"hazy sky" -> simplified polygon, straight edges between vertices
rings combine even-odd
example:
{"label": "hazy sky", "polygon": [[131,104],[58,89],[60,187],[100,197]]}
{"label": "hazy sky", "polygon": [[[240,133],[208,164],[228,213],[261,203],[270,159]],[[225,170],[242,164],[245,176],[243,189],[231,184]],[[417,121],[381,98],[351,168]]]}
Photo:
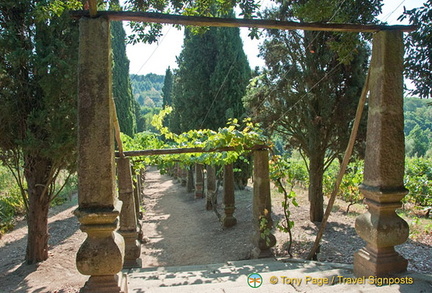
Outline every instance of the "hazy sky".
{"label": "hazy sky", "polygon": [[[127,46],[127,54],[130,61],[130,73],[137,74],[141,74],[154,73],[163,75],[168,67],[177,68],[176,59],[180,52],[183,42],[183,32],[169,25],[164,25],[163,35],[157,44],[148,45],[142,44]],[[389,25],[402,24],[396,19],[402,14],[404,5],[408,10],[422,5],[426,0],[384,0],[383,12],[379,18],[384,21],[387,21]],[[263,60],[257,57],[258,53],[258,46],[260,41],[252,41],[248,36],[248,28],[240,28],[241,34],[243,40],[245,53],[247,54],[251,68],[264,65]],[[125,29],[128,30],[127,24]]]}

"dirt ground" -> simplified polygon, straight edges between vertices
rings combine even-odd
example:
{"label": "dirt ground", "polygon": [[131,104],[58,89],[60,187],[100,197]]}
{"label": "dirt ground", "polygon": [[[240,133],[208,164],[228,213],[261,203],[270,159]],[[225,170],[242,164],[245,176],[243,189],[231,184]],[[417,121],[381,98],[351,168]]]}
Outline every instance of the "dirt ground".
{"label": "dirt ground", "polygon": [[[237,225],[227,230],[222,228],[215,213],[205,209],[205,200],[197,199],[175,180],[154,170],[147,173],[145,186],[144,205],[145,212],[142,224],[144,235],[144,242],[142,248],[142,267],[218,263],[231,260],[247,259],[252,248],[251,239],[252,190],[249,186],[243,191],[236,191],[236,209],[235,216],[238,221]],[[51,210],[49,223],[50,245],[49,259],[37,265],[29,265],[23,264],[25,254],[27,229],[23,220],[19,222],[14,230],[0,238],[0,292],[78,292],[88,277],[82,275],[76,270],[75,255],[86,235],[79,230],[79,224],[73,213],[77,202],[76,195],[72,201]],[[354,228],[355,217],[365,211],[361,205],[352,208],[353,212],[347,215],[345,202],[337,202],[326,229],[318,260],[331,262],[352,263],[353,253],[365,244],[357,235]],[[292,250],[295,258],[301,258],[306,256],[315,238],[318,227],[309,221],[308,204],[304,194],[299,191],[298,200],[301,207],[291,209],[295,226],[293,230],[294,240]],[[432,274],[432,235],[424,233],[414,240],[409,240],[396,249],[410,262],[409,270]],[[274,249],[275,255],[286,256],[285,243],[288,239],[287,234],[275,231],[278,243]],[[273,198],[274,221],[282,219],[281,196],[276,194]],[[221,191],[217,202],[222,203]],[[219,203],[219,209],[222,214],[222,208]]]}

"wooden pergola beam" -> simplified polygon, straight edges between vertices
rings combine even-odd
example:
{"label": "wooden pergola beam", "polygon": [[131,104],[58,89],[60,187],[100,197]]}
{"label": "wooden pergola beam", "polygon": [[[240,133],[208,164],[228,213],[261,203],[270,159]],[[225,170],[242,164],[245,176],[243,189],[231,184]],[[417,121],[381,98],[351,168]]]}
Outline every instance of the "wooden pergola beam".
{"label": "wooden pergola beam", "polygon": [[97,0],[90,0],[88,1],[89,9],[89,15],[92,17],[96,17],[97,13]]}
{"label": "wooden pergola beam", "polygon": [[[194,148],[183,148],[161,149],[149,149],[145,150],[127,151],[123,152],[124,156],[129,157],[140,156],[163,155],[190,153],[206,153],[215,152],[232,151],[236,151],[236,148],[232,147],[224,147],[212,149],[207,150],[199,147]],[[264,145],[256,145],[252,147],[245,148],[243,149],[247,151],[256,150],[261,150],[268,149],[268,146]],[[115,153],[115,157],[120,157],[119,151]]]}
{"label": "wooden pergola beam", "polygon": [[[212,17],[190,16],[145,12],[115,11],[98,11],[96,17],[105,17],[113,21],[126,21],[145,22],[182,25],[201,26],[234,27],[245,27],[269,29],[294,30],[324,31],[345,32],[373,32],[393,30],[397,30],[405,32],[409,32],[415,30],[416,26],[396,25],[390,26],[386,25],[362,24],[347,24],[325,23],[302,23],[285,21],[256,19],[248,19],[226,18]],[[72,11],[71,15],[77,18],[90,16],[88,11]]]}

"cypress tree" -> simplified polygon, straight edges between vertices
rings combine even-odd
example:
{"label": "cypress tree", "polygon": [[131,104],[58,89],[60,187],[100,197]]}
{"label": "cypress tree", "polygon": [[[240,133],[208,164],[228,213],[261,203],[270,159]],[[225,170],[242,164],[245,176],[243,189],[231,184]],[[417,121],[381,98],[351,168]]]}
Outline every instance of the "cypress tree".
{"label": "cypress tree", "polygon": [[26,210],[28,230],[26,257],[26,262],[30,264],[48,259],[48,212],[50,203],[56,195],[55,186],[60,171],[66,169],[73,173],[76,162],[76,115],[78,43],[78,24],[70,18],[67,12],[60,16],[50,15],[36,18],[35,16],[46,8],[48,3],[41,1],[0,1],[0,4],[0,160],[12,172],[19,186]]}
{"label": "cypress tree", "polygon": [[[135,102],[132,93],[131,84],[129,74],[129,61],[126,54],[126,34],[122,24],[122,22],[111,22],[112,45],[113,59],[113,66],[112,70],[113,82],[113,95],[115,103],[121,132],[133,137],[137,130],[136,117],[137,116],[136,111]],[[111,7],[118,7],[118,1],[112,1]]]}
{"label": "cypress tree", "polygon": [[179,68],[176,75],[173,100],[174,110],[174,120],[178,120],[179,131],[187,131],[191,129],[197,129],[206,128],[215,130],[226,125],[227,118],[241,118],[244,113],[244,109],[242,105],[242,99],[250,77],[250,70],[248,62],[242,47],[242,43],[238,28],[211,28],[203,34],[193,34],[189,29],[185,29],[185,35],[183,49],[178,59]]}
{"label": "cypress tree", "polygon": [[163,98],[163,103],[162,107],[164,108],[167,106],[171,106],[172,104],[172,100],[173,80],[173,76],[170,67],[168,67],[166,71],[164,80],[164,84],[162,88]]}
{"label": "cypress tree", "polygon": [[[201,129],[205,128],[215,130],[226,125],[228,118],[242,118],[245,112],[242,101],[250,78],[251,72],[246,56],[243,49],[239,28],[210,28],[207,32],[200,34],[193,34],[190,30],[186,29],[183,49],[178,59],[179,69],[176,75],[173,100],[174,112],[170,124],[170,130],[177,133],[195,129]],[[251,165],[240,160],[234,164],[243,171],[235,173],[236,186],[242,190],[251,174]]]}

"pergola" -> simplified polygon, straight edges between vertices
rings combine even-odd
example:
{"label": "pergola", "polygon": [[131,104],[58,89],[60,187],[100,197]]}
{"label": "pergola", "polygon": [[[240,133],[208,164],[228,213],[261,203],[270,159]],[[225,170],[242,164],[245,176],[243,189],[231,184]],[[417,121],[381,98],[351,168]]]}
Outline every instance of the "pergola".
{"label": "pergola", "polygon": [[[81,230],[89,234],[77,253],[76,265],[82,274],[91,276],[81,292],[127,292],[126,280],[121,273],[125,257],[125,245],[136,245],[137,234],[133,212],[131,221],[124,224],[130,233],[126,238],[118,233],[119,217],[122,207],[116,188],[116,166],[114,146],[114,104],[112,100],[110,21],[127,20],[201,26],[250,27],[284,29],[318,30],[348,32],[374,32],[372,57],[370,67],[370,94],[368,104],[367,140],[364,170],[364,181],[360,188],[369,210],[356,219],[356,230],[360,237],[366,241],[366,246],[354,254],[354,275],[359,276],[387,276],[406,271],[408,262],[393,249],[407,240],[409,229],[407,223],[395,213],[395,209],[401,206],[401,200],[407,193],[403,181],[404,169],[403,72],[403,31],[410,31],[414,27],[400,26],[338,24],[302,24],[293,22],[195,17],[151,13],[96,11],[95,1],[90,1],[90,12],[73,12],[74,16],[80,18],[78,132],[78,146],[79,206],[75,213],[81,224]],[[258,220],[270,203],[270,191],[268,173],[268,152],[264,149],[254,150],[255,185],[254,190],[254,221],[259,230]],[[130,166],[127,160],[118,160],[119,182],[128,182],[120,193],[131,198],[130,181]],[[271,247],[258,239],[254,242],[258,255]],[[128,203],[126,210],[135,210],[132,204]]]}

